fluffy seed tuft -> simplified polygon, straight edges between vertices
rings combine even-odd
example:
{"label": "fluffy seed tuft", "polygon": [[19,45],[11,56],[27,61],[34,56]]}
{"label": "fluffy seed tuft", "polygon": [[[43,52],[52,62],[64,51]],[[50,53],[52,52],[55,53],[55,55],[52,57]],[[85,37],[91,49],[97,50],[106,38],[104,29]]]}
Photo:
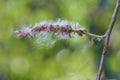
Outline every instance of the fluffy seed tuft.
{"label": "fluffy seed tuft", "polygon": [[84,30],[86,29],[82,27],[77,23],[72,23],[66,20],[59,20],[57,21],[43,21],[39,23],[35,24],[33,28],[27,27],[23,27],[19,30],[16,31],[18,37],[33,37],[38,34],[42,32],[42,31],[47,32],[51,32],[55,34],[56,36],[56,34],[60,37],[66,38],[65,37],[71,38],[69,37],[71,37],[71,33],[74,32],[78,34],[80,36],[82,36],[86,30]]}

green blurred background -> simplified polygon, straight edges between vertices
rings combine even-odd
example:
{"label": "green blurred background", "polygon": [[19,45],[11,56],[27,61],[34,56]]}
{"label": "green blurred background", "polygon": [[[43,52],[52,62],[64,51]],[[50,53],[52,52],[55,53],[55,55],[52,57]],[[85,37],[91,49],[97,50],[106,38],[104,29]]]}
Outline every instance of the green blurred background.
{"label": "green blurred background", "polygon": [[[21,25],[30,25],[45,20],[57,20],[58,18],[67,20],[75,22],[77,22],[91,32],[96,34],[100,34],[100,35],[104,34],[108,27],[109,22],[115,6],[116,0],[0,0],[0,80],[95,80],[96,75],[100,58],[102,50],[102,44],[96,45],[89,41],[87,37],[85,36],[82,37],[76,36],[73,38],[66,40],[62,40],[58,41],[53,45],[49,45],[53,47],[48,48],[46,47],[42,48],[34,44],[34,40],[25,38],[26,39],[20,39],[16,38],[15,34],[15,30],[19,29]],[[118,14],[117,21],[115,25],[115,27],[113,31],[110,43],[110,49],[107,56],[104,68],[104,73],[102,76],[102,80],[120,80],[120,49],[119,51],[120,45],[120,39],[119,35],[120,27],[119,29],[120,14]]]}

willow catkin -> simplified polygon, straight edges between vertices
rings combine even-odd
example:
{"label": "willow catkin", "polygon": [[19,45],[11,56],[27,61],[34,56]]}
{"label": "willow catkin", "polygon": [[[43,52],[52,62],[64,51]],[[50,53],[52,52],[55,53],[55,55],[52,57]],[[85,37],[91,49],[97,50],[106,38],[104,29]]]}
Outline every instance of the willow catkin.
{"label": "willow catkin", "polygon": [[57,35],[62,37],[63,35],[63,37],[66,36],[70,38],[71,37],[71,33],[73,32],[79,34],[77,35],[82,36],[86,30],[84,30],[86,29],[82,27],[77,23],[73,23],[66,20],[59,20],[57,21],[46,21],[40,22],[34,25],[34,27],[23,27],[20,29],[16,31],[18,37],[33,37],[38,34],[42,32],[49,32],[47,33],[51,32],[57,34]]}

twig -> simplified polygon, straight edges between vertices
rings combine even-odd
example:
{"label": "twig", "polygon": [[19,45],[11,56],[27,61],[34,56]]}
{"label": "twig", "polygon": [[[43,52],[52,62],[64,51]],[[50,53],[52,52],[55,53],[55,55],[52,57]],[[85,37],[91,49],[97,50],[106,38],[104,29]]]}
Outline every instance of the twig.
{"label": "twig", "polygon": [[105,34],[105,38],[104,47],[103,49],[101,58],[98,71],[97,75],[96,80],[100,80],[101,79],[101,75],[103,70],[104,60],[105,62],[105,57],[107,53],[110,39],[111,33],[115,23],[117,15],[120,5],[120,0],[117,0],[115,9],[114,10],[112,17],[110,22],[109,27]]}
{"label": "twig", "polygon": [[83,33],[86,34],[88,36],[97,37],[103,39],[104,37],[104,35],[98,35],[87,32]]}

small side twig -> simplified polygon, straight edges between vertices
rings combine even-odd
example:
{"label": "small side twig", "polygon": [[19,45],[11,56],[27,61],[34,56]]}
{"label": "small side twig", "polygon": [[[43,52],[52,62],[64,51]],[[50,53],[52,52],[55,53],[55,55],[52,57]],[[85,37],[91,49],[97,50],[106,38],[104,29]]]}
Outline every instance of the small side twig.
{"label": "small side twig", "polygon": [[97,75],[96,80],[100,80],[101,79],[101,75],[103,70],[104,60],[105,62],[105,57],[107,53],[110,39],[111,33],[115,23],[117,15],[120,5],[120,0],[117,0],[115,9],[114,10],[112,17],[110,22],[109,27],[105,34],[105,40],[103,49],[101,58],[98,71]]}

